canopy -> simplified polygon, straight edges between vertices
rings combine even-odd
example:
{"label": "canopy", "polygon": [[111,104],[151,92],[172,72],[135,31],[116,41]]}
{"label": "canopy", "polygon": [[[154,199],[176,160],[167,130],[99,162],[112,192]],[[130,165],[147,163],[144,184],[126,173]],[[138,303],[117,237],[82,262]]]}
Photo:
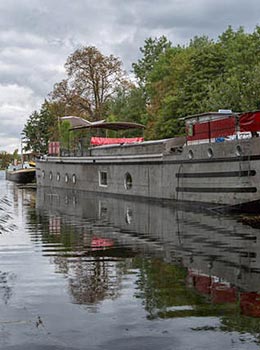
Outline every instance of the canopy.
{"label": "canopy", "polygon": [[91,125],[91,122],[87,121],[87,120],[80,117],[74,116],[65,116],[60,118],[61,121],[69,121],[71,125],[73,128],[76,127],[80,127],[84,126]]}
{"label": "canopy", "polygon": [[136,123],[124,122],[110,122],[100,121],[98,122],[90,123],[90,125],[78,126],[79,127],[74,127],[70,130],[76,130],[90,128],[97,128],[113,130],[119,130],[138,129],[144,129],[145,127],[144,125]]}

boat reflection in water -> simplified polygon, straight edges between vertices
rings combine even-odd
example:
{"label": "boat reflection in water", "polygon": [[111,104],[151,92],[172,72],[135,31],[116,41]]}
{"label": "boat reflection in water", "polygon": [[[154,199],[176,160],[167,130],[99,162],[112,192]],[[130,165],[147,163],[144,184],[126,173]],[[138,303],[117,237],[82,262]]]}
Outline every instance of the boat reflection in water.
{"label": "boat reflection in water", "polygon": [[[115,298],[119,292],[119,287],[124,269],[119,269],[115,272],[110,263],[125,258],[135,258],[134,267],[141,269],[136,296],[144,299],[146,309],[150,318],[157,317],[206,316],[215,315],[222,316],[223,327],[239,330],[248,330],[250,322],[255,322],[260,315],[260,237],[260,231],[242,223],[241,216],[221,215],[209,212],[198,212],[175,206],[164,206],[160,204],[104,197],[98,197],[94,194],[83,192],[79,193],[48,188],[37,190],[37,209],[40,215],[48,220],[44,225],[49,225],[48,232],[43,239],[47,242],[62,243],[64,253],[54,257],[59,270],[68,273],[68,259],[74,263],[74,270],[69,277],[70,291],[75,303],[94,303],[107,297]],[[241,314],[255,318],[241,322]],[[166,296],[162,294],[168,286],[173,294]],[[141,264],[139,258],[145,255],[146,259]],[[91,271],[89,268],[91,260],[95,266]],[[52,252],[47,250],[43,253],[51,256]],[[83,266],[84,261],[89,263]]]}

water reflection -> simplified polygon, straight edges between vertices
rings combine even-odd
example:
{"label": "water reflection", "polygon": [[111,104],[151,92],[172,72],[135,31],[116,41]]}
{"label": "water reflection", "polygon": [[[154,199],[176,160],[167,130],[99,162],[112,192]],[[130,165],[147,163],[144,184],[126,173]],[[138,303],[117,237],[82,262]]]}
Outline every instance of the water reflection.
{"label": "water reflection", "polygon": [[[136,297],[144,299],[149,318],[199,314],[216,315],[233,312],[240,304],[240,311],[246,315],[260,317],[260,297],[258,293],[260,284],[259,232],[233,217],[192,211],[178,207],[100,197],[90,194],[46,190],[37,193],[37,205],[39,212],[49,214],[42,217],[42,224],[48,227],[43,236],[44,242],[61,244],[58,256],[56,248],[54,261],[60,270],[67,274],[72,296],[77,303],[94,303],[108,297],[115,298],[120,290],[120,284],[126,267],[123,261],[128,257],[134,257],[132,267],[140,270],[137,282],[138,288]],[[52,254],[51,250],[46,248],[43,254]],[[145,261],[141,258],[144,254],[148,257]],[[167,295],[162,293],[167,289]],[[222,306],[229,303],[228,307]]]}
{"label": "water reflection", "polygon": [[174,345],[175,349],[222,348],[256,349],[260,341],[259,296],[259,230],[248,225],[253,221],[256,228],[257,218],[245,218],[191,211],[185,208],[96,196],[92,194],[45,189],[36,193],[2,181],[0,172],[0,218],[5,229],[0,236],[0,348],[5,350],[12,345],[25,344],[23,349],[52,348],[73,349],[118,349],[129,348],[170,349]]}

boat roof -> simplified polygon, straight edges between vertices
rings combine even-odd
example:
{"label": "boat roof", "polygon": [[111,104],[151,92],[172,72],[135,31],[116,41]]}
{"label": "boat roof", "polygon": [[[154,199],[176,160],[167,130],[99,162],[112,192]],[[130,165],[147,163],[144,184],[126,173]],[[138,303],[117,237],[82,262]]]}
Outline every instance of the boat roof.
{"label": "boat roof", "polygon": [[61,121],[69,121],[71,123],[72,127],[76,127],[80,126],[89,125],[92,123],[87,120],[77,116],[65,116],[60,118]]}
{"label": "boat roof", "polygon": [[229,116],[236,116],[240,114],[241,113],[237,113],[230,111],[226,111],[224,112],[206,112],[198,114],[192,115],[187,116],[183,118],[184,120],[196,118],[211,116],[217,117],[220,116],[224,116],[228,117]]}
{"label": "boat roof", "polygon": [[260,113],[260,110],[249,111],[243,112],[234,112],[231,110],[220,110],[217,112],[206,112],[198,114],[192,115],[187,116],[183,118],[183,120],[198,119],[203,119],[207,117],[211,118],[216,118],[220,117],[221,119],[225,117],[229,117],[233,116],[240,117],[244,115],[250,114],[251,115],[256,113]]}
{"label": "boat roof", "polygon": [[89,125],[74,127],[69,130],[89,129],[97,128],[101,129],[118,130],[138,129],[144,129],[145,127],[144,125],[136,123],[130,122],[106,122],[102,121],[100,122],[96,122],[92,123]]}

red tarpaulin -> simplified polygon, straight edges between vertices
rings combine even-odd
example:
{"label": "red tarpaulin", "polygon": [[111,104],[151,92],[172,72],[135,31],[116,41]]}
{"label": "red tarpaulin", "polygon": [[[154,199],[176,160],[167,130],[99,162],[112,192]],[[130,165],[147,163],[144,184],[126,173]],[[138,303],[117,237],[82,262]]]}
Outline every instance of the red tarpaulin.
{"label": "red tarpaulin", "polygon": [[260,131],[260,111],[255,111],[257,112],[248,112],[241,115],[239,119],[240,129],[241,132],[254,131],[252,132]]}
{"label": "red tarpaulin", "polygon": [[91,145],[97,146],[102,145],[120,144],[127,143],[141,142],[145,140],[144,139],[143,137],[129,138],[113,138],[95,137],[91,137]]}

